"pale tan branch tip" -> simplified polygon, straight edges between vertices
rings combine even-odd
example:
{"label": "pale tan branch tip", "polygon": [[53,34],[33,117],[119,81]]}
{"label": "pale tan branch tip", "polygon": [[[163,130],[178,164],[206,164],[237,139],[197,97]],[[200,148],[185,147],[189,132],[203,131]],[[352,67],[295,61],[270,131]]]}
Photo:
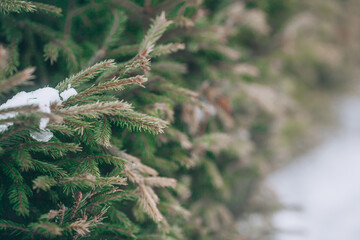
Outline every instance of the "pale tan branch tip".
{"label": "pale tan branch tip", "polygon": [[[159,222],[163,221],[163,217],[162,215],[158,209],[156,203],[158,200],[157,196],[150,187],[147,187],[143,184],[139,184],[138,191],[139,189],[139,203],[141,208],[152,217],[154,221]],[[154,193],[156,197],[155,199],[154,195]]]}
{"label": "pale tan branch tip", "polygon": [[145,183],[150,186],[161,187],[168,187],[175,188],[177,183],[177,181],[176,180],[172,178],[162,177],[146,177],[144,180]]}
{"label": "pale tan branch tip", "polygon": [[35,77],[33,74],[35,70],[35,67],[29,67],[18,73],[14,75],[7,79],[1,81],[0,84],[0,91],[5,91],[13,87],[23,84],[29,80],[34,79]]}
{"label": "pale tan branch tip", "polygon": [[90,228],[91,224],[90,222],[86,222],[86,220],[81,219],[74,222],[69,226],[70,228],[71,229],[76,231],[80,236],[84,236],[90,233],[89,226]]}
{"label": "pale tan branch tip", "polygon": [[0,44],[0,71],[3,71],[7,66],[8,55],[8,51]]}

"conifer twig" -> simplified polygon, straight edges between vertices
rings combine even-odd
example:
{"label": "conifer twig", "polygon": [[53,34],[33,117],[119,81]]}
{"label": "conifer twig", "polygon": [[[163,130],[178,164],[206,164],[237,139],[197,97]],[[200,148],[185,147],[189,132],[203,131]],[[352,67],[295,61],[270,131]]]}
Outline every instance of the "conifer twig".
{"label": "conifer twig", "polygon": [[73,206],[71,214],[70,219],[73,219],[74,218],[80,204],[81,200],[82,200],[83,196],[81,192],[77,192],[75,198],[75,202]]}
{"label": "conifer twig", "polygon": [[31,2],[19,0],[2,0],[0,3],[0,10],[1,8],[4,13],[13,12],[19,13],[22,11],[28,12],[32,12],[35,11],[35,5]]}
{"label": "conifer twig", "polygon": [[57,89],[61,92],[65,90],[70,86],[72,87],[76,87],[92,78],[108,69],[115,67],[115,65],[114,60],[107,60],[100,62],[70,77],[65,79],[65,80],[57,85],[56,88]]}
{"label": "conifer twig", "polygon": [[121,23],[122,25],[125,19],[126,21],[126,17],[121,13],[120,15],[118,10],[114,10],[110,11],[112,12],[114,18],[113,19],[111,27],[109,32],[103,44],[98,51],[96,51],[90,59],[88,65],[92,65],[105,57],[107,50],[114,45],[119,35],[122,33],[123,29],[120,25]]}
{"label": "conifer twig", "polygon": [[102,93],[106,91],[113,90],[122,90],[125,85],[134,84],[136,84],[140,86],[144,86],[141,84],[147,81],[147,80],[148,79],[143,76],[139,75],[137,76],[123,79],[115,78],[109,81],[95,85],[81,92],[67,101],[66,101],[65,105],[68,105],[79,100],[91,95],[99,93]]}
{"label": "conifer twig", "polygon": [[157,204],[158,199],[156,196],[154,199],[154,194],[152,189],[151,188],[146,186],[142,183],[141,182],[138,186],[139,194],[139,202],[142,209],[147,213],[157,222],[161,222],[163,219],[163,217],[159,210],[158,211]]}
{"label": "conifer twig", "polygon": [[159,16],[154,19],[152,24],[140,45],[139,49],[139,53],[138,56],[142,58],[146,57],[153,51],[155,43],[156,43],[163,34],[169,25],[172,24],[172,21],[166,19],[165,14],[165,12],[162,12]]}
{"label": "conifer twig", "polygon": [[160,187],[170,187],[175,188],[176,186],[177,181],[176,180],[172,178],[162,177],[146,177],[145,179],[144,177],[144,181],[147,185],[151,186]]}
{"label": "conifer twig", "polygon": [[128,103],[123,101],[114,101],[110,102],[98,102],[90,104],[78,105],[60,109],[58,111],[59,114],[66,116],[76,115],[80,116],[99,117],[100,115],[109,114],[117,114],[123,111],[127,110],[131,110],[132,106]]}
{"label": "conifer twig", "polygon": [[[29,68],[27,68],[20,72],[14,75],[9,78],[4,80],[0,80],[0,91],[4,92],[16,86],[23,84],[28,81],[35,78],[33,74],[35,70],[34,66]],[[26,84],[30,84],[29,82]]]}
{"label": "conifer twig", "polygon": [[30,232],[30,230],[18,224],[14,223],[10,221],[2,220],[0,220],[0,229],[6,230],[8,228],[19,230],[25,232]]}

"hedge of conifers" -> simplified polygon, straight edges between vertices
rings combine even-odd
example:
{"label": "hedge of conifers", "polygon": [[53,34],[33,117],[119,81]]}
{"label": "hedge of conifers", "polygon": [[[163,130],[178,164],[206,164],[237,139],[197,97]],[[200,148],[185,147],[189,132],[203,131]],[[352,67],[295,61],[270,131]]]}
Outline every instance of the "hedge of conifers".
{"label": "hedge of conifers", "polygon": [[265,239],[272,234],[271,224],[251,226],[253,221],[265,223],[276,208],[271,191],[263,188],[261,183],[264,176],[290,159],[294,152],[305,150],[313,132],[314,111],[325,109],[324,92],[334,91],[351,78],[356,61],[357,35],[354,24],[358,22],[356,1],[334,1],[262,0],[255,1],[173,0],[67,0],[37,1],[3,0],[0,4],[0,228],[0,239]]}

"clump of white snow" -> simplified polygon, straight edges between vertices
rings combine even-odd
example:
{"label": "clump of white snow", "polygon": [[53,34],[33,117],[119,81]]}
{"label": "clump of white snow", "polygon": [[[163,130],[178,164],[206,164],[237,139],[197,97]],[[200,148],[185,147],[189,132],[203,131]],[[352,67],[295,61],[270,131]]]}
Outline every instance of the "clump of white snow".
{"label": "clump of white snow", "polygon": [[[65,101],[72,96],[77,94],[76,90],[69,85],[69,88],[63,92],[59,94],[59,91],[53,88],[49,87],[41,88],[31,92],[20,92],[10,99],[5,103],[0,106],[0,110],[19,107],[26,106],[34,105],[39,107],[39,111],[46,113],[52,113],[50,108],[52,104],[60,104]],[[49,119],[48,117],[44,117],[40,119],[39,127],[40,131],[38,132],[31,132],[30,134],[34,139],[38,141],[45,142],[49,141],[53,136],[53,134],[50,130],[46,129]],[[13,118],[19,113],[15,111],[7,113],[0,114],[0,119],[4,119]],[[6,130],[10,126],[14,124],[10,122],[11,123],[0,124],[0,133]],[[60,98],[61,95],[62,101]]]}
{"label": "clump of white snow", "polygon": [[60,95],[63,101],[65,101],[71,97],[72,96],[77,95],[77,91],[73,88],[72,87],[71,89],[69,84],[69,88],[61,93]]}
{"label": "clump of white snow", "polygon": [[42,142],[48,142],[53,137],[53,133],[49,130],[48,129],[44,130],[41,130],[37,132],[35,131],[30,132],[30,136],[36,140]]}

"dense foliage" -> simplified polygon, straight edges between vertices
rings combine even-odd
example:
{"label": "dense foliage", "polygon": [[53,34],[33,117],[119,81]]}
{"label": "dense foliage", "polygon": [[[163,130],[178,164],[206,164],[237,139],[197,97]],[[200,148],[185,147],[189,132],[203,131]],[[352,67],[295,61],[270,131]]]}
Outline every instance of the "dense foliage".
{"label": "dense foliage", "polygon": [[[304,147],[298,139],[312,120],[299,102],[306,91],[309,95],[321,87],[334,87],[343,75],[338,66],[344,58],[342,50],[333,47],[344,39],[336,39],[324,46],[324,35],[333,35],[336,30],[323,26],[322,16],[312,17],[310,22],[300,14],[291,20],[306,4],[295,0],[225,1],[174,0],[132,1],[127,0],[39,1],[3,0],[0,4],[0,101],[5,104],[0,106],[0,160],[1,169],[0,239],[249,239],[264,239],[266,232],[246,229],[248,216],[258,214],[265,218],[275,209],[268,205],[269,193],[259,188],[262,177],[293,152],[291,146]],[[311,46],[297,34],[305,28],[312,37]],[[317,23],[317,28],[308,28],[313,22]],[[243,219],[240,228],[235,222]]]}

